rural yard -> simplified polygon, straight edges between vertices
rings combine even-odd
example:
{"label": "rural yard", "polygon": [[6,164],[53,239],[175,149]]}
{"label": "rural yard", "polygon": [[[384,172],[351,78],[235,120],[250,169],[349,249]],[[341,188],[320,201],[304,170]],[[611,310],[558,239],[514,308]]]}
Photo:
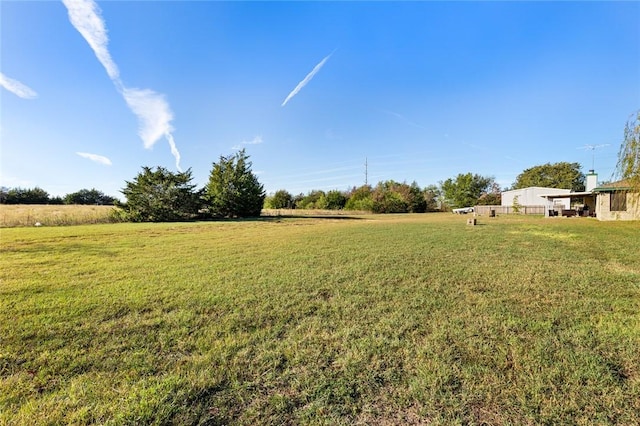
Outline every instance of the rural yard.
{"label": "rural yard", "polygon": [[0,229],[0,425],[57,424],[640,424],[640,228],[636,222],[601,222],[588,218],[547,219],[516,215],[478,216],[476,226],[467,226],[465,217],[449,214],[416,214],[262,219],[158,224],[108,224]]}

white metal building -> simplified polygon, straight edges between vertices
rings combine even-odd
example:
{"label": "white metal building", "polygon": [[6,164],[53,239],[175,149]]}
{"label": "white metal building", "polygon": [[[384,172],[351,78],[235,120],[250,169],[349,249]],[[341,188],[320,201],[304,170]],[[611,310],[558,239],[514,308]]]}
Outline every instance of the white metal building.
{"label": "white metal building", "polygon": [[540,187],[530,187],[502,192],[501,205],[510,207],[514,205],[514,200],[517,196],[517,203],[522,206],[543,206],[547,209],[553,209],[554,207],[560,209],[570,209],[570,198],[554,198],[552,202],[540,195],[555,195],[568,194],[572,191],[569,189],[564,189]]}

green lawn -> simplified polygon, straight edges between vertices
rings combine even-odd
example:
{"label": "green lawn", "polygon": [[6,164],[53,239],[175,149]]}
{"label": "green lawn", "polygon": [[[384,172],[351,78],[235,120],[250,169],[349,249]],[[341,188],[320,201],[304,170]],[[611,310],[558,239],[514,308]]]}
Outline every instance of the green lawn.
{"label": "green lawn", "polygon": [[116,224],[62,227],[0,229],[0,424],[509,424],[640,424],[640,222],[600,222],[590,219],[546,219],[519,216],[478,219],[479,226],[466,226],[466,215],[430,214],[345,218],[298,218],[171,224]]}

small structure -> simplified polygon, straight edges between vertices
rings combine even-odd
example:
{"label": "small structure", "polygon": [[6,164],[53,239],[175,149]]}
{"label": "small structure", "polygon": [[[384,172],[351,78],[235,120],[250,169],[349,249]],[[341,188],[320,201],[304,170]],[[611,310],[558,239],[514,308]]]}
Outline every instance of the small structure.
{"label": "small structure", "polygon": [[596,217],[600,220],[640,220],[640,192],[633,191],[629,181],[623,180],[594,188]]}
{"label": "small structure", "polygon": [[[562,216],[594,216],[600,220],[640,220],[640,192],[633,189],[629,181],[625,180],[615,182],[600,186],[597,186],[597,176],[591,169],[586,181],[586,191],[582,192],[573,192],[568,195],[571,202],[576,202],[580,200],[582,204],[575,204],[574,209],[562,210]],[[559,196],[552,194],[542,194],[551,203]],[[545,215],[547,217],[555,215],[553,210],[549,209]]]}
{"label": "small structure", "polygon": [[[502,192],[501,202],[501,206],[509,210],[510,207],[517,206],[519,209],[524,208],[537,207],[536,213],[541,214],[543,213],[548,214],[548,210],[561,210],[570,208],[570,201],[569,194],[571,193],[571,189],[566,189],[539,187],[530,187]],[[546,197],[550,195],[553,195],[553,200]]]}
{"label": "small structure", "polygon": [[[597,175],[592,169],[586,176],[585,191],[579,192],[570,192],[559,195],[553,192],[542,194],[539,195],[547,200],[547,208],[545,211],[545,217],[562,216],[568,217],[581,216],[596,216],[596,206],[595,195],[593,191],[597,184]],[[571,208],[572,204],[575,207]],[[558,200],[562,200],[560,203]]]}
{"label": "small structure", "polygon": [[545,209],[545,217],[562,216],[568,217],[579,216],[595,216],[595,197],[592,191],[584,191],[582,192],[572,192],[562,195],[563,199],[568,199],[570,204],[574,204],[574,208],[558,208],[558,204],[555,204],[558,196],[553,194],[547,194],[543,195],[548,201],[549,208]]}

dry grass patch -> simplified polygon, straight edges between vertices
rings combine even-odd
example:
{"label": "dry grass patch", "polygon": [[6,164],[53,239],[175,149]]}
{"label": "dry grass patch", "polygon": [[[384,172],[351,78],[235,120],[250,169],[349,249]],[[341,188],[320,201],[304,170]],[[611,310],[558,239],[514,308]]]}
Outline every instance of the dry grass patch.
{"label": "dry grass patch", "polygon": [[0,204],[0,227],[15,227],[34,226],[38,223],[44,226],[74,225],[87,224],[109,223],[114,221],[112,214],[115,208],[113,206],[59,205],[12,205]]}

